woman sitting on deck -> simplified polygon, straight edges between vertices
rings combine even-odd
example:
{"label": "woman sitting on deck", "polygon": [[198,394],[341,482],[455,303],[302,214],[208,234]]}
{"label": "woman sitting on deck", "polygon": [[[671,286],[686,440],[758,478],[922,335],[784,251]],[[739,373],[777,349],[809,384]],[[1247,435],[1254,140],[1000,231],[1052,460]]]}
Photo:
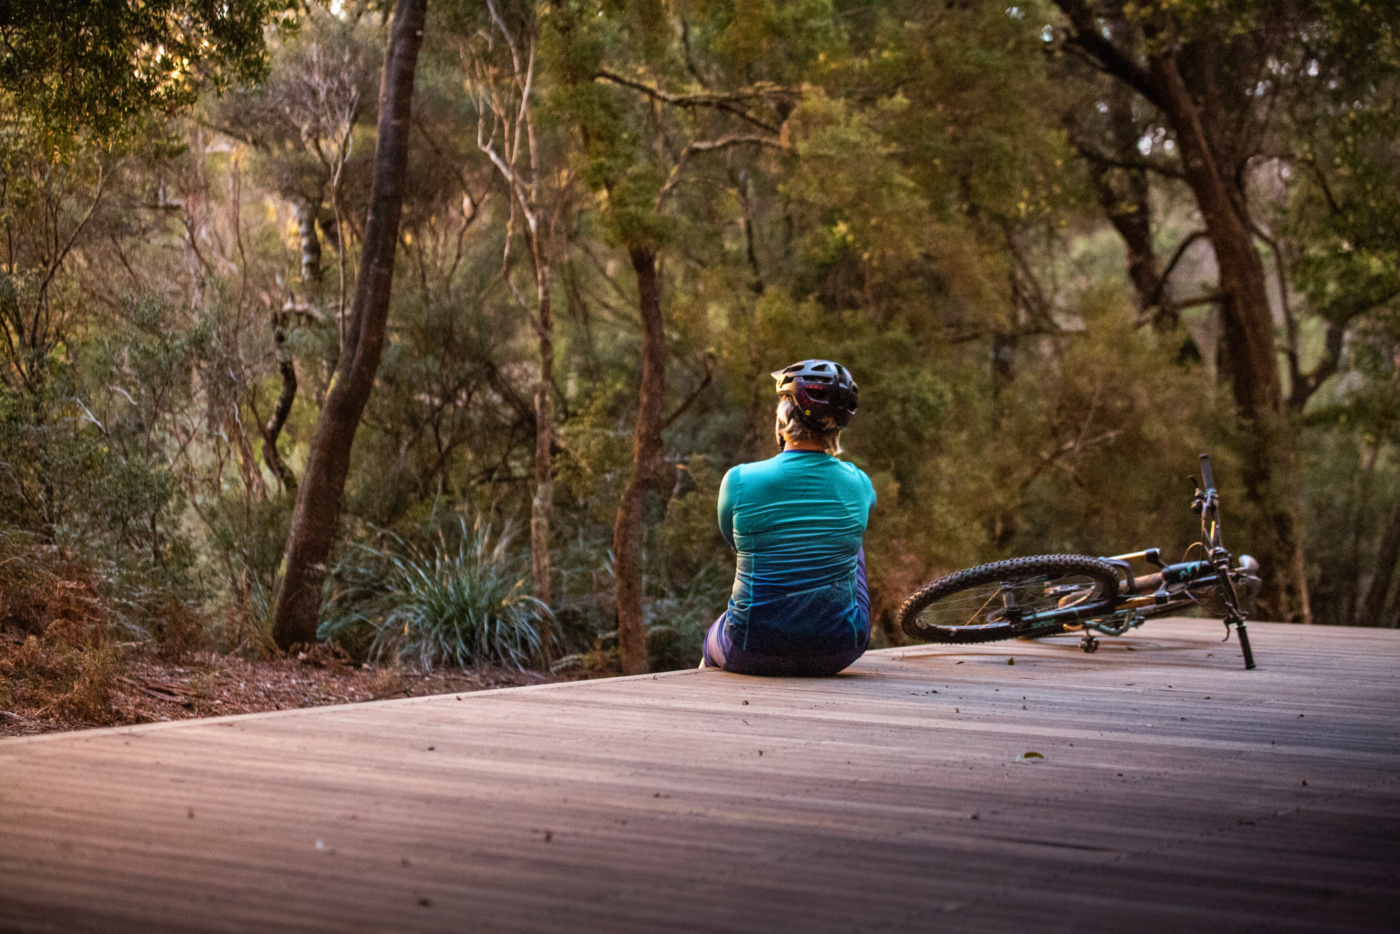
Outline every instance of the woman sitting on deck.
{"label": "woman sitting on deck", "polygon": [[727,611],[708,629],[701,666],[754,675],[833,675],[853,663],[869,646],[870,614],[862,538],[876,498],[869,476],[853,465],[838,460],[840,433],[857,409],[858,387],[844,366],[825,360],[806,360],[774,373],[779,397],[775,427],[781,453],[766,461],[735,466],[724,477],[719,494],[719,522],[723,536],[737,551],[736,577]]}

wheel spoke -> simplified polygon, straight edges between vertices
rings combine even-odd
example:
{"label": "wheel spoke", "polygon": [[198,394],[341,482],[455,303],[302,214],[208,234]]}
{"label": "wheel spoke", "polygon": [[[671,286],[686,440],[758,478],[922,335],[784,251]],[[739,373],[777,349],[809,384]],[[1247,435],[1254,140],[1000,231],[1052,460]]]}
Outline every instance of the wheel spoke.
{"label": "wheel spoke", "polygon": [[1094,598],[1102,590],[1102,584],[1087,576],[1073,575],[1060,577],[1036,576],[975,585],[932,604],[919,615],[919,626],[924,629],[1007,627],[1015,629],[1042,613],[1084,603]]}
{"label": "wheel spoke", "polygon": [[977,610],[961,624],[957,624],[963,626],[972,625],[974,620],[980,615],[986,607],[996,597],[996,592],[989,596]]}
{"label": "wheel spoke", "polygon": [[1090,608],[1106,594],[1116,592],[1119,578],[1116,568],[1098,559],[1080,555],[1045,555],[994,562],[961,571],[936,580],[910,597],[900,611],[900,625],[914,638],[940,642],[981,642],[1023,635],[1046,635],[1073,619],[1073,614],[1059,612],[1072,607]]}

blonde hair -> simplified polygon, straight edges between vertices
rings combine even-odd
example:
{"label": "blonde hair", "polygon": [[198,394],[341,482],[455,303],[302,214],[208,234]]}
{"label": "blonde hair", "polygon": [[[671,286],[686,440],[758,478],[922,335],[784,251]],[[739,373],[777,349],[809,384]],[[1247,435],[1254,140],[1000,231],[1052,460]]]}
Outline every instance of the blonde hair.
{"label": "blonde hair", "polygon": [[786,437],[787,442],[819,443],[827,453],[834,456],[842,454],[840,442],[841,429],[837,428],[824,432],[813,429],[801,420],[798,407],[791,397],[785,395],[780,397],[776,412],[775,437],[781,447]]}

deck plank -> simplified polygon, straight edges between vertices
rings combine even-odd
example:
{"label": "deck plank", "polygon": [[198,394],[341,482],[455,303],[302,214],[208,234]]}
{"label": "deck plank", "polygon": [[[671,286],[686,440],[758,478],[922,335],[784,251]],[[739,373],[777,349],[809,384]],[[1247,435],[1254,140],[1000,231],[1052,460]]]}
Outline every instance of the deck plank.
{"label": "deck plank", "polygon": [[[711,670],[0,740],[0,931],[628,931],[1107,930],[1394,930],[1400,886],[1400,632],[1252,624],[1260,669],[1241,671],[1237,647],[1212,621],[1165,620],[1084,656],[1071,640],[872,652],[843,677],[807,680],[755,679]],[[1015,760],[1027,750],[1045,755],[1033,765]]]}

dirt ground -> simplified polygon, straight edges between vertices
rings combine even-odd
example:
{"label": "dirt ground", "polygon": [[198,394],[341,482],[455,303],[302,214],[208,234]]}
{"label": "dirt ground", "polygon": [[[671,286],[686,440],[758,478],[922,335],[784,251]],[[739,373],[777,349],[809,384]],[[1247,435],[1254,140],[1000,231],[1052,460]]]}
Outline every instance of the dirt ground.
{"label": "dirt ground", "polygon": [[[0,633],[0,737],[97,727],[260,712],[543,683],[551,679],[537,673],[495,669],[479,671],[441,670],[426,674],[399,668],[354,667],[334,658],[291,658],[253,662],[239,657],[201,651],[173,660],[148,651],[127,652],[120,657],[45,658],[53,649],[35,641],[20,640],[8,633]],[[49,671],[59,676],[66,667],[71,677],[41,678],[38,673]]]}

